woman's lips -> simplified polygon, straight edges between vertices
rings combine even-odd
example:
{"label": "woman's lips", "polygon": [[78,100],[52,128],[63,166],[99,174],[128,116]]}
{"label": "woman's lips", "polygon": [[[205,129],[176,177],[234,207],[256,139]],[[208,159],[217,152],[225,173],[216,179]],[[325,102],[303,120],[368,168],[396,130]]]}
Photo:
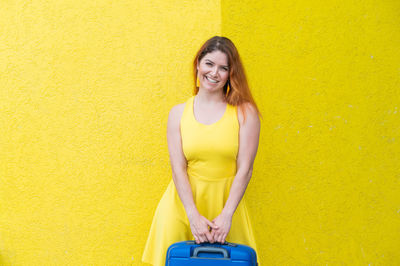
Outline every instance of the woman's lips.
{"label": "woman's lips", "polygon": [[205,76],[207,80],[211,83],[215,84],[219,82],[218,80],[215,80],[207,76]]}

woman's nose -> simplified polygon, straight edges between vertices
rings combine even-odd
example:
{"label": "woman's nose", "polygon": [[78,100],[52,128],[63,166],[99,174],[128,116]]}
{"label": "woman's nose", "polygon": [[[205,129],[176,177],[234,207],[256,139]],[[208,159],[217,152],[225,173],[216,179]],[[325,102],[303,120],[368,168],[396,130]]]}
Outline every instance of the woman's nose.
{"label": "woman's nose", "polygon": [[218,68],[213,68],[211,74],[214,76],[216,76],[218,72]]}

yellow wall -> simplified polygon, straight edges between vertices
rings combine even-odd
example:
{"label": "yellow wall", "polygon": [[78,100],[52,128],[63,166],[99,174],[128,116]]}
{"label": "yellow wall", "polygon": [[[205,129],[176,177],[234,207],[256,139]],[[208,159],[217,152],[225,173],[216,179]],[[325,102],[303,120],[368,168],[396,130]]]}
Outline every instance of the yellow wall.
{"label": "yellow wall", "polygon": [[223,0],[221,5],[222,11],[222,34],[231,38],[237,45],[247,69],[251,87],[264,115],[259,152],[256,159],[253,178],[246,193],[252,203],[249,207],[255,220],[262,259],[268,265],[400,265],[400,63],[400,6],[398,1],[235,1]]}
{"label": "yellow wall", "polygon": [[135,265],[139,263],[155,207],[171,177],[166,139],[166,126],[169,108],[192,95],[191,61],[202,42],[212,36],[221,34],[220,1],[108,1],[95,1],[2,1],[0,9],[0,265]]}
{"label": "yellow wall", "polygon": [[263,265],[335,264],[394,265],[400,263],[400,201],[399,148],[400,114],[399,80],[400,8],[396,1],[309,2],[293,1],[182,1],[174,0],[130,1],[1,1],[0,15],[0,265],[141,265],[140,260],[154,210],[171,177],[165,133],[168,111],[172,106],[185,100],[192,92],[191,61],[200,44],[213,35],[226,35],[236,43],[242,56],[255,97],[264,116],[259,151],[256,159],[254,175],[247,192],[257,234]]}

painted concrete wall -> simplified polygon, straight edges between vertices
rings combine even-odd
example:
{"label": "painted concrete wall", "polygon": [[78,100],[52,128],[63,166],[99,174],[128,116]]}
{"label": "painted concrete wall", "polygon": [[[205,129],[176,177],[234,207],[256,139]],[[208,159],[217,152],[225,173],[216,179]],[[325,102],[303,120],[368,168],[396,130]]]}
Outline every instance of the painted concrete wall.
{"label": "painted concrete wall", "polygon": [[0,265],[135,265],[139,263],[155,207],[171,177],[166,139],[166,126],[169,108],[191,96],[192,88],[191,63],[201,43],[212,36],[221,34],[220,1],[176,1],[172,0],[134,1],[101,1],[2,1],[0,5],[0,259]]}
{"label": "painted concrete wall", "polygon": [[172,1],[39,1],[2,1],[0,10],[0,265],[138,265],[154,210],[171,177],[166,140],[166,125],[169,108],[189,98],[192,90],[191,61],[200,44],[213,35],[227,35],[237,44],[245,65],[254,95],[263,114],[261,138],[253,177],[247,191],[250,211],[254,219],[263,265],[317,265],[322,264],[399,265],[400,223],[399,118],[400,6],[394,1],[329,2],[307,1]]}
{"label": "painted concrete wall", "polygon": [[265,265],[400,265],[400,259],[400,85],[400,5],[397,1],[234,1],[222,0],[222,34],[228,36],[237,44],[247,69],[250,83],[264,116],[262,123],[260,146],[252,182],[246,193],[253,203],[250,208],[255,220],[262,259]]}

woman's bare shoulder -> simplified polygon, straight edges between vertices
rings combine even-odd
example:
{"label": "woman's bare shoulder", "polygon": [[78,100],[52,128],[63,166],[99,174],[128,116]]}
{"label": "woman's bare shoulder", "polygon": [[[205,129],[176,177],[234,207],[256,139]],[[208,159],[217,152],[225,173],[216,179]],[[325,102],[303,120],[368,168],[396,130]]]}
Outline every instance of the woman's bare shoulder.
{"label": "woman's bare shoulder", "polygon": [[[257,110],[254,105],[248,102],[239,105],[238,108],[238,118],[240,125],[243,125],[249,117],[250,122],[251,121],[253,121],[257,124],[261,123],[260,122],[259,117]],[[242,114],[245,113],[245,115]]]}
{"label": "woman's bare shoulder", "polygon": [[182,104],[178,104],[172,107],[169,113],[169,119],[171,119],[173,121],[180,121],[182,115],[184,110],[186,103],[180,103]]}

